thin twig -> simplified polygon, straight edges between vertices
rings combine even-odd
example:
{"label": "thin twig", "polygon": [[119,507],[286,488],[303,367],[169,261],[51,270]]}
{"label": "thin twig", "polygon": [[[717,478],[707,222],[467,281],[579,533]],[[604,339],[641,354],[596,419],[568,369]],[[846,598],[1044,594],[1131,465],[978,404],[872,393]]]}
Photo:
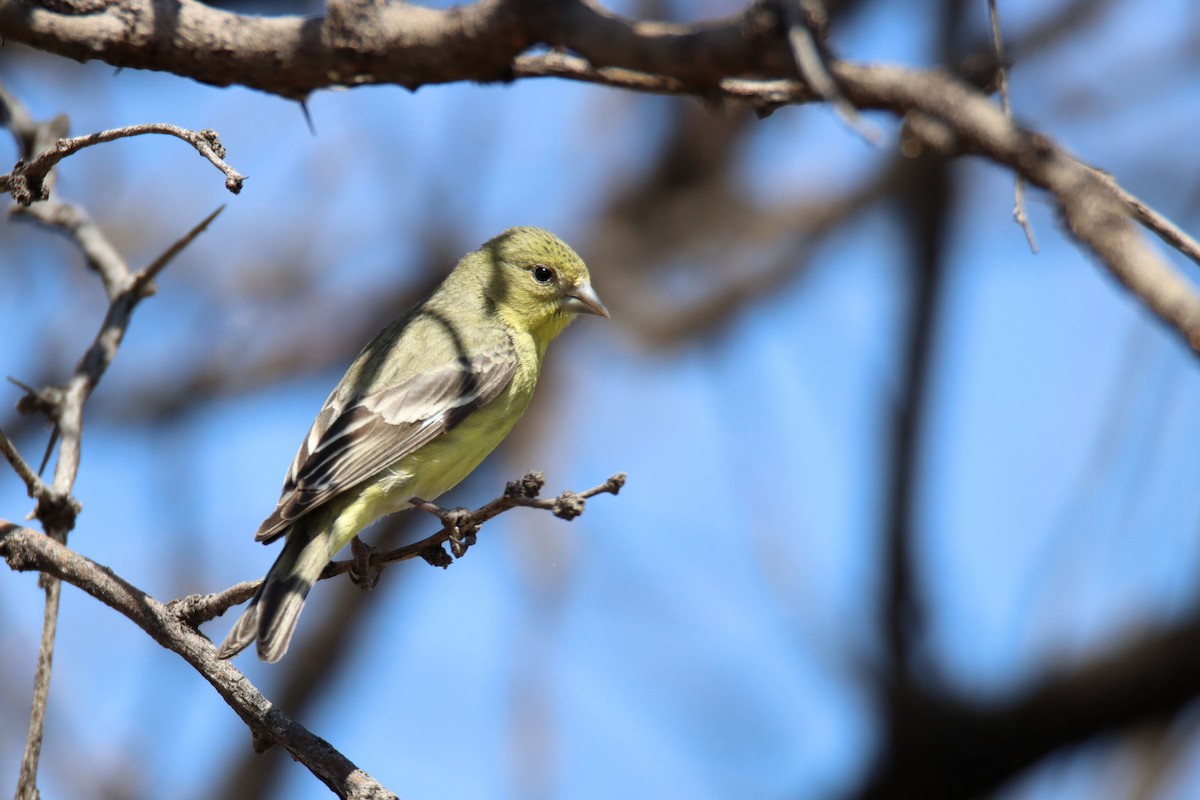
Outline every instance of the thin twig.
{"label": "thin twig", "polygon": [[220,592],[208,594],[196,594],[170,601],[167,606],[183,623],[194,629],[206,622],[221,616],[225,611],[250,599],[261,584],[260,580],[239,583]]}
{"label": "thin twig", "polygon": [[1037,254],[1039,250],[1034,232],[1026,214],[1024,201],[1025,193],[1025,179],[1018,173],[1014,179],[1014,198],[1013,219],[1023,230],[1032,253]]}
{"label": "thin twig", "polygon": [[[413,506],[435,516],[444,524],[441,530],[418,542],[378,554],[371,561],[382,565],[420,557],[437,566],[448,566],[451,561],[441,546],[449,542],[458,557],[467,549],[467,543],[459,546],[459,542],[468,542],[485,522],[509,510],[519,507],[547,510],[568,521],[583,512],[583,501],[599,494],[607,493],[616,495],[625,483],[626,473],[617,473],[601,484],[578,493],[567,491],[552,499],[537,498],[546,478],[539,472],[530,472],[519,481],[509,482],[503,495],[472,511],[465,509],[444,509],[418,498],[411,500]],[[322,580],[348,571],[356,564],[353,559],[332,562],[321,574]]]}
{"label": "thin twig", "polygon": [[173,244],[149,265],[134,276],[133,287],[140,297],[147,297],[155,292],[153,281],[157,276],[176,256],[214,221],[216,217],[222,213],[226,206],[222,204]]}
{"label": "thin twig", "polygon": [[0,450],[5,456],[16,473],[26,483],[28,496],[35,499],[39,499],[47,494],[47,487],[20,455],[14,444],[2,430],[0,430]]}
{"label": "thin twig", "polygon": [[[513,508],[520,507],[548,510],[561,518],[571,519],[583,512],[583,501],[599,494],[618,494],[626,479],[625,473],[617,473],[603,483],[578,493],[567,491],[552,499],[537,498],[546,478],[539,472],[531,472],[518,481],[509,482],[503,495],[472,511],[465,509],[445,509],[414,497],[414,507],[438,517],[444,528],[416,543],[384,552],[371,552],[369,558],[371,568],[377,568],[387,564],[419,557],[429,560],[439,560],[435,553],[440,553],[446,565],[450,562],[441,546],[469,531],[474,533],[485,522]],[[240,583],[218,593],[191,595],[172,601],[168,605],[176,616],[191,628],[220,616],[227,610],[249,599],[263,582],[259,580]],[[320,576],[321,581],[362,567],[362,557],[330,562]]]}
{"label": "thin twig", "polygon": [[822,52],[819,37],[826,21],[825,11],[818,0],[798,0],[795,4],[786,1],[782,5],[788,30],[788,39],[801,79],[810,85],[823,100],[829,103],[847,126],[870,144],[880,146],[884,139],[880,130],[866,121],[842,93],[826,65],[826,58]]}
{"label": "thin twig", "polygon": [[29,723],[14,800],[40,800],[37,784],[37,778],[44,733],[45,715],[47,707],[61,593],[61,580],[44,573],[39,582],[45,594],[42,632],[39,645]]}
{"label": "thin twig", "polygon": [[[523,55],[514,61],[514,75],[521,78],[562,78],[623,89],[664,95],[695,94],[695,89],[672,77],[614,67],[595,68],[585,59],[558,53]],[[776,108],[823,100],[814,87],[798,80],[783,79],[724,78],[720,81],[718,99],[744,103],[766,115]],[[1175,225],[1118,185],[1109,174],[1095,171],[1133,213],[1134,218],[1170,245],[1200,265],[1200,245]],[[861,96],[866,88],[872,96],[858,101],[874,108],[891,108],[903,113],[920,105],[912,102],[913,95],[886,97],[887,91],[870,83],[891,83],[879,67],[871,77],[871,68],[842,65],[842,70],[853,73]],[[952,121],[946,113],[934,117],[949,123],[950,130],[974,149],[990,150],[985,140],[995,136],[995,127],[989,130],[960,111]],[[1025,170],[1013,161],[1007,161],[1019,178],[1020,192],[1014,191],[1014,218],[1026,232],[1031,248],[1038,248],[1032,229],[1016,217],[1015,210],[1024,205]],[[926,72],[921,79],[929,83],[930,96],[941,90],[932,85],[944,83],[942,78]],[[1117,264],[1105,259],[1111,270],[1117,271]],[[1016,128],[1011,115],[1006,113],[1010,127]],[[1168,323],[1178,327],[1177,320],[1163,317]],[[1060,191],[1051,190],[1059,201],[1063,199]],[[1151,306],[1162,317],[1155,302]],[[1009,95],[1006,88],[1001,100]]]}
{"label": "thin twig", "polygon": [[144,123],[99,132],[77,137],[59,139],[53,148],[44,150],[23,163],[19,163],[10,173],[0,176],[0,188],[10,193],[19,204],[27,206],[49,196],[43,181],[52,168],[64,158],[87,147],[129,137],[148,134],[161,134],[174,136],[190,144],[204,157],[226,176],[225,187],[235,194],[240,192],[245,178],[224,161],[225,149],[215,131],[208,129],[197,132],[167,123]]}
{"label": "thin twig", "polygon": [[[518,56],[513,62],[513,75],[520,78],[537,78],[554,77],[615,88],[654,94],[673,95],[695,93],[695,88],[675,78],[616,67],[593,67],[586,59],[556,51],[544,53]],[[810,91],[811,99],[816,99],[815,93]],[[794,80],[788,84],[801,85]]]}
{"label": "thin twig", "polygon": [[43,475],[58,439],[58,432],[51,422],[56,418],[61,401],[61,390],[57,387],[49,387],[39,390],[12,376],[8,376],[7,380],[25,393],[17,402],[16,409],[21,415],[40,415],[45,417],[51,427],[51,432],[36,474],[39,478]]}
{"label": "thin twig", "polygon": [[65,496],[71,491],[79,466],[84,406],[117,354],[138,303],[148,295],[147,287],[154,276],[219,213],[219,208],[170,246],[146,269],[134,276],[121,260],[119,271],[107,276],[106,285],[111,293],[113,284],[120,287],[113,298],[99,331],[77,366],[75,372],[62,391],[59,405],[54,419],[61,439],[52,488],[58,495]]}
{"label": "thin twig", "polygon": [[[1003,112],[1011,121],[1012,110],[1007,78],[1007,67],[1005,62],[1003,43],[999,21],[996,0],[988,0],[988,5],[993,47],[997,62],[997,86]],[[1026,214],[1024,201],[1025,183],[1023,176],[1018,172],[1014,178],[1014,197],[1013,220],[1023,229],[1031,251],[1036,254],[1038,250],[1037,242],[1031,225]]]}
{"label": "thin twig", "polygon": [[1135,219],[1154,233],[1164,242],[1200,266],[1200,244],[1194,239],[1164,216],[1147,205],[1137,197],[1120,186],[1111,175],[1100,170],[1094,170],[1132,212]]}

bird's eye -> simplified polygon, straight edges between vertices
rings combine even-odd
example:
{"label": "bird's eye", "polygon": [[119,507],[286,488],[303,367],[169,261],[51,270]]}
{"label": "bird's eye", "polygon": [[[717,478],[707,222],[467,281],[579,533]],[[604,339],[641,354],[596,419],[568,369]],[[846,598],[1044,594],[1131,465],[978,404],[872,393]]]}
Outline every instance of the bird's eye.
{"label": "bird's eye", "polygon": [[532,274],[537,283],[546,284],[554,280],[555,274],[553,270],[543,265],[533,267]]}

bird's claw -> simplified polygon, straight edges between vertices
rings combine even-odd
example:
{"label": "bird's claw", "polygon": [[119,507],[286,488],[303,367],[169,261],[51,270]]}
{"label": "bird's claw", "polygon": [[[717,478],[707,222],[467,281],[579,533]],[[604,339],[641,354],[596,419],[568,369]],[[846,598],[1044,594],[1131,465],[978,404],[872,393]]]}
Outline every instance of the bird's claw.
{"label": "bird's claw", "polygon": [[[474,513],[468,509],[460,507],[451,509],[444,509],[430,502],[414,496],[409,501],[412,506],[436,516],[442,524],[444,532],[454,558],[461,558],[470,546],[476,543],[476,535],[482,524],[475,520]],[[420,554],[426,561],[435,566],[447,567],[450,562],[444,551],[439,545],[432,552]]]}
{"label": "bird's claw", "polygon": [[365,591],[372,589],[377,585],[386,564],[380,560],[380,553],[379,549],[363,541],[356,535],[351,542],[352,563],[348,572],[351,581]]}
{"label": "bird's claw", "polygon": [[480,527],[479,523],[475,522],[470,511],[464,508],[456,508],[441,512],[439,516],[448,535],[451,551],[455,558],[460,558],[464,555],[468,548],[476,543],[476,535]]}

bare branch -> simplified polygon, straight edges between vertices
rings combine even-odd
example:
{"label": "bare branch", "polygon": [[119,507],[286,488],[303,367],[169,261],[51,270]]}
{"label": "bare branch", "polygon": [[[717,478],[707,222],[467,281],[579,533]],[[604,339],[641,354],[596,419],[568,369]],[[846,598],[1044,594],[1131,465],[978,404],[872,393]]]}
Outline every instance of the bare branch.
{"label": "bare branch", "polygon": [[[1051,192],[1074,236],[1102,260],[1108,270],[1195,349],[1200,349],[1200,300],[1188,282],[1152,251],[1129,226],[1127,217],[1103,198],[1119,200],[1138,221],[1195,262],[1200,263],[1200,244],[1120,187],[1111,176],[1097,173],[1095,182],[1082,173],[1091,169],[1043,136],[1026,131],[978,94],[945,73],[892,67],[854,65],[842,62],[834,66],[851,101],[862,107],[891,110],[903,114],[921,112],[944,124],[959,146],[992,158],[1012,168],[1017,176]],[[580,58],[551,54],[518,58],[515,72],[523,77],[553,76],[654,93],[677,93],[685,87],[676,79],[621,70],[595,68]],[[809,85],[788,79],[760,80],[729,78],[720,81],[718,97],[748,103],[764,114],[782,105],[811,102],[820,97]],[[1104,218],[1116,223],[1110,228],[1104,224]]]}
{"label": "bare branch", "polygon": [[[474,541],[474,537],[483,523],[506,511],[519,507],[549,510],[556,516],[569,520],[582,513],[584,500],[603,493],[618,494],[626,479],[625,473],[617,473],[601,484],[579,493],[567,491],[552,500],[537,498],[545,482],[545,476],[539,472],[531,472],[518,481],[509,482],[503,495],[472,511],[463,508],[443,509],[419,498],[412,498],[413,506],[435,516],[444,524],[440,531],[416,543],[378,554],[372,559],[381,565],[421,557],[436,566],[448,566],[451,562],[441,546],[449,542],[456,557],[460,557]],[[333,561],[320,575],[323,579],[347,572],[355,567],[355,560]]]}
{"label": "bare branch", "polygon": [[[27,395],[18,403],[18,410],[42,412],[55,425],[51,448],[57,440],[59,447],[53,483],[46,487],[19,455],[7,436],[0,432],[0,448],[38,502],[33,513],[45,527],[44,539],[64,545],[81,507],[71,494],[79,466],[84,405],[115,355],[136,305],[153,291],[153,279],[175,255],[216,216],[217,210],[146,269],[134,276],[107,239],[80,208],[50,200],[27,211],[37,220],[59,227],[72,236],[102,280],[110,305],[100,330],[65,387],[50,387],[37,392],[26,386]],[[0,180],[19,200],[31,184],[19,191],[12,181],[14,175],[20,184],[33,176],[38,199],[48,199],[53,188],[54,164],[73,151],[121,135],[117,130],[71,140],[60,139],[67,129],[67,119],[61,115],[46,123],[35,123],[21,104],[0,86],[0,118],[9,124],[24,154],[41,153],[29,162],[20,162],[12,174]],[[61,581],[51,572],[45,572],[40,580],[46,596],[30,718],[16,793],[18,800],[37,800],[37,782],[61,593]],[[214,137],[198,146],[202,151],[221,147]],[[52,151],[45,143],[52,137],[59,140]]]}
{"label": "bare branch", "polygon": [[1138,221],[1153,232],[1164,242],[1200,266],[1200,244],[1193,238],[1161,214],[1154,210],[1137,197],[1120,186],[1112,175],[1096,170],[1099,176],[1131,210]]}
{"label": "bare branch", "polygon": [[1025,234],[1030,249],[1035,255],[1039,250],[1036,237],[1027,216],[1025,208],[1025,179],[1019,174],[1014,177],[1014,204],[1012,213],[1014,221],[1020,226]]}
{"label": "bare branch", "polygon": [[[28,529],[0,520],[0,554],[15,571],[37,570],[75,585],[134,621],[163,646],[180,655],[209,681],[251,729],[257,740],[278,743],[340,796],[358,798],[390,798],[394,796],[329,745],[278,711],[228,662],[217,659],[215,647],[194,628],[253,595],[260,582],[245,582],[215,594],[190,596],[164,605],[101,566]],[[514,507],[544,508],[567,520],[582,513],[584,500],[602,493],[618,494],[626,478],[621,472],[605,482],[580,493],[564,492],[551,501],[536,498],[546,478],[539,473],[531,473],[507,486],[505,494],[475,511],[444,512],[428,504],[421,505],[443,519],[443,530],[415,545],[381,555],[380,564],[440,551],[441,544],[463,536],[468,526],[473,526],[472,534],[484,522]],[[337,562],[320,577],[327,578],[350,569],[354,561]]]}
{"label": "bare branch", "polygon": [[262,582],[262,580],[242,582],[218,593],[189,595],[169,602],[168,606],[183,623],[194,629],[206,622],[221,616],[225,611],[250,599]]}
{"label": "bare branch", "polygon": [[151,296],[155,291],[154,280],[157,276],[176,256],[214,221],[225,209],[225,205],[221,205],[195,226],[186,234],[174,243],[149,265],[134,276],[132,289],[141,297]]}
{"label": "bare branch", "polygon": [[[37,778],[44,733],[45,717],[47,707],[61,593],[61,581],[43,573],[40,582],[46,596],[43,613],[43,625],[39,644],[29,722],[14,800],[40,800],[37,784]],[[0,519],[0,536],[3,536],[5,522]],[[45,536],[40,536],[43,540],[53,541]]]}
{"label": "bare branch", "polygon": [[[586,500],[599,494],[618,494],[626,479],[625,473],[617,473],[601,484],[580,492],[565,491],[553,499],[537,498],[546,478],[541,472],[531,472],[518,481],[509,482],[503,495],[472,511],[461,508],[447,510],[414,497],[413,506],[437,517],[443,524],[442,529],[418,542],[381,553],[358,540],[354,558],[331,562],[318,578],[323,580],[345,573],[357,573],[356,583],[373,583],[379,570],[388,564],[420,557],[437,566],[448,566],[451,561],[441,546],[450,542],[457,558],[463,554],[482,525],[500,514],[517,507],[547,510],[567,521],[581,514]],[[215,594],[192,595],[173,601],[169,605],[181,621],[193,627],[222,615],[226,610],[249,599],[261,584],[260,580],[241,583]]]}
{"label": "bare branch", "polygon": [[[220,212],[219,208],[169,249],[148,268],[133,277],[113,249],[116,260],[109,262],[103,276],[112,301],[100,330],[65,388],[36,392],[36,404],[48,411],[61,437],[54,479],[50,487],[46,487],[19,457],[6,436],[0,433],[0,447],[38,501],[34,514],[43,524],[48,536],[64,544],[81,508],[71,493],[79,467],[84,405],[115,355],[137,303],[151,292],[155,275]],[[43,629],[35,679],[34,702],[18,786],[18,798],[37,798],[36,778],[41,746],[61,587],[57,578],[46,576],[43,581],[46,597]],[[70,208],[55,202],[57,208]]]}
{"label": "bare branch", "polygon": [[[997,62],[997,86],[1003,112],[1011,119],[1012,115],[1011,101],[1009,92],[1003,42],[999,21],[996,0],[988,0],[989,16],[993,47]],[[1032,252],[1037,253],[1038,249],[1035,236],[1026,214],[1024,204],[1024,178],[1018,173],[1014,179],[1014,199],[1013,218],[1022,229]]]}
{"label": "bare branch", "polygon": [[[222,85],[237,82],[296,99],[326,86],[390,82],[414,88],[423,84],[467,80],[512,80],[517,66],[527,73],[559,74],[648,91],[688,91],[699,96],[744,100],[765,113],[782,103],[808,102],[822,94],[800,80],[785,23],[774,3],[752,4],[734,18],[694,24],[632,22],[581,0],[487,0],[445,12],[406,4],[331,4],[328,17],[242,17],[192,1],[138,0],[103,5],[83,21],[50,11],[30,0],[0,0],[0,35],[76,58],[100,58],[116,65],[161,69]],[[977,92],[942,72],[828,61],[825,66],[846,100],[859,109],[880,109],[903,115],[918,111],[948,126],[961,146],[1010,167],[1020,177],[1051,192],[1072,234],[1102,261],[1111,272],[1196,349],[1200,351],[1200,301],[1192,287],[1150,250],[1130,224],[1121,199],[1081,163],[1044,137],[1021,129]],[[585,59],[591,71],[563,58],[515,61],[525,49],[539,42],[574,51]],[[155,24],[160,19],[173,19],[174,25]]]}
{"label": "bare branch", "polygon": [[0,189],[9,192],[19,204],[25,206],[49,198],[49,189],[45,184],[46,177],[59,161],[87,147],[124,138],[147,134],[165,134],[175,136],[192,145],[197,151],[225,174],[227,188],[236,195],[240,191],[246,178],[223,161],[225,150],[215,131],[207,129],[197,132],[166,123],[147,123],[103,131],[79,137],[59,139],[52,148],[45,149],[31,158],[19,162],[10,173],[0,176]]}
{"label": "bare branch", "polygon": [[90,560],[38,532],[0,520],[0,554],[15,571],[40,571],[77,587],[131,620],[161,645],[179,655],[208,681],[243,720],[257,739],[283,747],[340,797],[367,800],[394,800],[395,796],[324,740],[290,718],[268,700],[229,662],[218,659],[213,644],[181,620],[177,605],[165,605],[119,577],[111,570]]}
{"label": "bare branch", "polygon": [[803,81],[815,90],[821,99],[830,104],[846,125],[869,143],[878,146],[883,142],[882,132],[864,120],[853,105],[843,96],[827,67],[821,39],[827,21],[824,10],[817,0],[796,0],[796,6],[791,2],[783,2],[782,6],[788,26],[788,36],[799,74]]}
{"label": "bare branch", "polygon": [[[61,593],[61,581],[44,574],[39,582],[45,594],[42,629],[36,666],[30,716],[16,790],[16,800],[38,800],[37,778],[44,735],[45,716],[47,707]],[[70,485],[46,487],[36,475],[36,482],[29,480],[29,470],[5,435],[6,454],[17,473],[23,478],[38,502],[33,513],[42,521],[49,537],[64,543],[80,506],[70,495]],[[0,87],[0,116],[9,125],[22,153],[26,155],[45,148],[49,140],[63,136],[69,126],[64,114],[42,123],[37,123],[16,98]],[[37,409],[56,414],[61,391],[33,392],[17,404],[18,408]],[[48,193],[53,187],[53,176],[43,183]]]}
{"label": "bare branch", "polygon": [[526,78],[555,77],[645,93],[673,95],[694,93],[694,88],[679,79],[628,69],[612,67],[595,68],[586,59],[557,52],[519,56],[513,60],[513,77]]}
{"label": "bare branch", "polygon": [[978,153],[1008,167],[1051,194],[1070,233],[1157,316],[1186,341],[1193,351],[1200,352],[1200,297],[1193,286],[1151,247],[1132,221],[1125,201],[1097,173],[1045,136],[1022,129],[982,95],[943,72],[915,70],[899,67],[866,67],[842,63],[837,67],[841,84],[849,99],[860,107],[885,108],[902,113],[919,112],[947,125],[968,152]]}
{"label": "bare branch", "polygon": [[0,430],[0,450],[5,456],[16,473],[26,484],[29,497],[39,499],[47,494],[47,488],[38,476],[20,455],[14,444],[2,430]]}
{"label": "bare branch", "polygon": [[[180,250],[208,225],[222,209],[218,209],[173,244],[145,270],[134,275],[113,249],[115,260],[108,263],[102,275],[111,303],[96,337],[78,364],[72,377],[63,388],[39,393],[39,397],[50,398],[51,414],[61,438],[52,489],[55,497],[68,498],[78,470],[84,406],[116,355],[138,303],[150,294],[153,279]],[[40,510],[38,515],[49,528],[61,526],[67,531],[73,526],[75,510],[59,508],[59,512],[69,511],[58,525],[50,525]]]}
{"label": "bare branch", "polygon": [[697,25],[629,21],[582,0],[485,0],[444,11],[407,4],[331,2],[324,17],[238,15],[191,0],[127,0],[104,3],[88,15],[59,14],[32,0],[0,0],[0,36],[77,60],[99,59],[115,66],[162,70],[216,85],[238,84],[300,100],[316,89],[388,82],[414,89],[427,84],[466,81],[490,82],[511,80],[513,59],[538,43],[574,50],[597,67],[618,67],[673,77],[692,87],[714,87],[722,77],[764,75],[793,77],[795,66],[776,10],[768,3],[755,3],[733,18]]}

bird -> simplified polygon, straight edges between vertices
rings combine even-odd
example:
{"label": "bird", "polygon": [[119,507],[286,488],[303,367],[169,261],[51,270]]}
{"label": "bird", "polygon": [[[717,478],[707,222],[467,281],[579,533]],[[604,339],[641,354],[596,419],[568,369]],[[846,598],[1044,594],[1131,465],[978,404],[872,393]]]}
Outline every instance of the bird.
{"label": "bird", "polygon": [[256,531],[255,540],[266,544],[284,538],[284,548],[218,650],[218,658],[230,659],[255,642],[259,658],[275,663],[286,653],[308,593],[329,561],[366,526],[383,516],[411,507],[414,498],[430,501],[459,483],[505,438],[531,401],[549,343],[579,314],[611,316],[593,288],[585,262],[562,239],[539,227],[514,227],[492,238],[460,260],[433,293],[388,325],[359,353],[321,408],[288,470],[277,506]]}

